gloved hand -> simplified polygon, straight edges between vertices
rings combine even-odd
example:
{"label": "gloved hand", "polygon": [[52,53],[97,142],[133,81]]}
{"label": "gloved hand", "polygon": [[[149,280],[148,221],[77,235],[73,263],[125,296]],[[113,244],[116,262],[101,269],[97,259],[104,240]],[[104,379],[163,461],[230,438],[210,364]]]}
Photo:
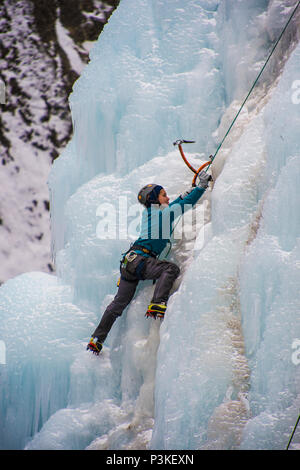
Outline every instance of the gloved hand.
{"label": "gloved hand", "polygon": [[198,186],[204,189],[206,189],[208,186],[209,181],[212,180],[212,176],[207,173],[203,170],[198,174],[198,177],[199,181]]}

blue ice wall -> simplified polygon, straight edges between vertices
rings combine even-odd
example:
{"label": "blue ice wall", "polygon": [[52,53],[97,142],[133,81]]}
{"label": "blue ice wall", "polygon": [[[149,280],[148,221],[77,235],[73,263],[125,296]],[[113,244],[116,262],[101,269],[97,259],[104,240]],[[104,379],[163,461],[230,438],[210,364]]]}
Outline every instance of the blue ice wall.
{"label": "blue ice wall", "polygon": [[[201,2],[176,0],[168,1],[125,0],[121,2],[91,52],[91,61],[75,85],[70,100],[74,125],[74,137],[65,152],[55,163],[50,182],[53,198],[54,227],[63,226],[63,215],[60,208],[64,206],[66,200],[81,185],[98,174],[114,174],[123,176],[157,156],[164,156],[171,150],[173,141],[179,136],[190,136],[197,141],[197,149],[208,154],[213,146],[212,132],[216,129],[222,112],[224,90],[219,56],[216,52],[219,40],[216,29],[215,14],[219,4],[217,0]],[[63,242],[62,235],[54,232],[55,250],[60,249]]]}
{"label": "blue ice wall", "polygon": [[[84,348],[104,309],[116,291],[120,255],[136,237],[140,210],[136,203],[136,192],[147,182],[157,180],[173,199],[190,185],[192,176],[171,143],[178,138],[196,139],[197,143],[186,150],[195,166],[200,165],[216,147],[238,109],[241,97],[247,92],[271,45],[292,10],[277,2],[194,0],[121,1],[92,51],[91,60],[75,86],[70,99],[75,134],[63,154],[55,162],[49,179],[54,253],[57,269],[56,277],[32,272],[11,280],[0,287],[0,340],[6,344],[6,364],[1,364],[1,447],[35,449],[191,449],[284,448],[299,408],[299,370],[293,345],[299,337],[299,220],[297,209],[299,205],[299,104],[295,87],[299,72],[299,46],[286,64],[279,53],[246,106],[213,165],[214,184],[195,209],[197,236],[175,242],[171,259],[182,266],[182,274],[168,305],[168,313],[162,324],[143,318],[154,287],[150,281],[141,284],[132,303],[110,332],[100,359],[90,355]],[[292,35],[288,35],[281,45],[288,57]],[[99,236],[107,222],[114,237]]]}
{"label": "blue ice wall", "polygon": [[210,238],[191,264],[178,292],[173,296],[172,315],[167,317],[161,329],[162,339],[159,351],[156,381],[156,420],[151,444],[153,448],[246,449],[285,449],[299,413],[299,390],[300,376],[299,361],[295,352],[300,337],[299,258],[300,225],[299,210],[300,151],[298,133],[300,121],[299,104],[293,85],[299,71],[299,45],[286,65],[277,87],[272,90],[264,108],[249,119],[244,131],[232,147],[222,172],[215,183],[212,195],[212,216]]}

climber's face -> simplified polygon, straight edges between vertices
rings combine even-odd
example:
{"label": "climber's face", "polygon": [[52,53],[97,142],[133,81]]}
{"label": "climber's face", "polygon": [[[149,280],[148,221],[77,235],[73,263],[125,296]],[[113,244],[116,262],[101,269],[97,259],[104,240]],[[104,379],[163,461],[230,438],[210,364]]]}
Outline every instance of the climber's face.
{"label": "climber's face", "polygon": [[165,189],[161,189],[160,194],[159,192],[158,200],[160,205],[169,205],[169,197],[168,197],[166,192]]}

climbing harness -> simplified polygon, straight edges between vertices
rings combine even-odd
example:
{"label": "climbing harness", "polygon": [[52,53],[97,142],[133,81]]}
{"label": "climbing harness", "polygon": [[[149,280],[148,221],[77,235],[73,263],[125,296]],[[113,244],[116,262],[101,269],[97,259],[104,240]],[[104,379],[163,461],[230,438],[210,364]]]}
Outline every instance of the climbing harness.
{"label": "climbing harness", "polygon": [[[299,0],[297,4],[280,34],[271,51],[258,75],[254,81],[247,95],[241,105],[237,113],[224,136],[217,148],[214,155],[210,156],[210,162],[206,162],[202,168],[206,167],[205,171],[207,171],[213,162],[227,137],[236,121],[243,108],[249,97],[256,85],[268,63],[290,23],[296,12],[300,4],[300,0]],[[195,183],[197,176],[201,169],[195,170],[188,162],[186,158],[183,153],[181,145],[183,143],[194,143],[194,141],[179,140],[175,142],[174,141],[174,145],[178,145],[181,155],[183,159],[187,165],[196,175],[193,180],[193,183]]]}
{"label": "climbing harness", "polygon": [[292,433],[289,440],[288,445],[287,444],[286,450],[288,450],[291,442],[295,433],[296,429],[300,419],[300,415],[299,415],[295,425]]}
{"label": "climbing harness", "polygon": [[[121,275],[116,283],[118,288],[120,284],[120,280],[123,278],[128,282],[136,282],[137,279],[142,280],[142,271],[145,260],[143,255],[137,254],[135,250],[141,251],[150,257],[155,258],[159,258],[158,254],[150,250],[143,246],[137,244],[133,244],[126,252],[122,254],[122,257],[120,261],[120,271]],[[126,276],[124,278],[124,271],[126,272]]]}
{"label": "climbing harness", "polygon": [[[300,4],[300,0],[299,0],[297,4],[289,18],[286,24],[274,45],[262,68],[259,73],[245,98],[240,107],[223,138],[219,144],[214,154],[209,156],[209,160],[203,164],[196,170],[188,161],[184,153],[182,148],[182,144],[189,144],[196,142],[192,140],[177,140],[172,144],[178,147],[182,158],[188,167],[194,174],[192,186],[196,186],[196,180],[198,175],[202,170],[207,171],[213,162],[227,137],[236,121],[243,108],[267,65],[277,46],[285,32],[288,26],[296,12]],[[173,232],[177,224],[176,224],[172,232]],[[168,255],[170,250],[169,250],[167,254]]]}

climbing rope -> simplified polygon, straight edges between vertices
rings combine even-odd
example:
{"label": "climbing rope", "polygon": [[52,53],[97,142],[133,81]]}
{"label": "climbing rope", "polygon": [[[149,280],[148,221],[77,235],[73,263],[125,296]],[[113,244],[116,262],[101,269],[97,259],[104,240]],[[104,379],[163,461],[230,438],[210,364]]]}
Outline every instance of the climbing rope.
{"label": "climbing rope", "polygon": [[296,429],[300,419],[300,415],[299,415],[295,425],[292,433],[289,440],[288,445],[287,444],[286,450],[288,450],[291,442],[295,433]]}
{"label": "climbing rope", "polygon": [[228,129],[223,138],[219,144],[214,154],[209,157],[210,161],[201,166],[198,170],[194,169],[187,160],[183,152],[181,144],[184,143],[195,143],[195,141],[177,140],[173,145],[178,145],[181,155],[183,159],[187,165],[195,174],[193,180],[193,186],[197,185],[196,184],[196,179],[200,171],[204,168],[206,168],[205,171],[207,171],[214,160],[231,130],[242,110],[244,106],[256,85],[267,65],[270,59],[273,54],[290,23],[298,8],[300,4],[300,0],[299,0],[297,4],[280,34],[272,49],[263,66],[250,89]]}
{"label": "climbing rope", "polygon": [[211,162],[212,164],[214,160],[219,151],[237,119],[249,97],[256,85],[263,72],[267,65],[277,46],[284,34],[288,26],[296,12],[300,4],[300,0],[299,0],[295,8],[289,18],[286,24],[274,45],[270,53],[261,70],[255,80],[243,102],[240,107],[240,108],[232,122],[223,138],[217,148],[214,154],[211,158]]}
{"label": "climbing rope", "polygon": [[[261,76],[285,32],[288,27],[298,8],[300,4],[300,0],[299,0],[297,4],[289,18],[286,24],[274,45],[262,68],[241,105],[237,113],[229,127],[223,138],[219,144],[214,154],[210,156],[210,160],[206,162],[197,170],[189,163],[183,152],[182,147],[182,143],[195,143],[195,141],[177,140],[173,145],[178,145],[180,153],[184,161],[189,168],[194,172],[194,176],[192,185],[196,187],[196,179],[199,172],[206,167],[205,171],[207,171],[214,160],[231,130],[243,108]],[[299,415],[288,443],[286,450],[288,450],[294,435],[297,427],[300,420],[300,415]],[[170,252],[171,246],[166,256],[167,257]],[[178,220],[175,226],[172,231],[173,232],[175,228],[178,223]]]}

